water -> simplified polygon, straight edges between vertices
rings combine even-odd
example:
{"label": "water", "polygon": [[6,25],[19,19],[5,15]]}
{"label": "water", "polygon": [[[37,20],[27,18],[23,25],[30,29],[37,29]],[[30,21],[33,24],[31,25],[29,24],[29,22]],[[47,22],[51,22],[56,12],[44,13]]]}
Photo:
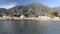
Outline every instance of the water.
{"label": "water", "polygon": [[40,21],[34,20],[16,20],[12,21],[6,20],[4,21],[0,21],[0,34],[60,34],[60,21],[48,21],[38,20]]}

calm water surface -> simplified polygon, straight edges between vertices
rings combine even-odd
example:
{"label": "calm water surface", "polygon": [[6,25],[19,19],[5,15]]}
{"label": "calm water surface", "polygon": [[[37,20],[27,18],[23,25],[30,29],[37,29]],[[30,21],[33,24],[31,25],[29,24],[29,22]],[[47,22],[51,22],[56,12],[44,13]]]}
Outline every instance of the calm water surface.
{"label": "calm water surface", "polygon": [[60,21],[46,21],[38,20],[40,21],[34,20],[16,20],[12,21],[6,20],[4,21],[0,21],[0,34],[60,34]]}

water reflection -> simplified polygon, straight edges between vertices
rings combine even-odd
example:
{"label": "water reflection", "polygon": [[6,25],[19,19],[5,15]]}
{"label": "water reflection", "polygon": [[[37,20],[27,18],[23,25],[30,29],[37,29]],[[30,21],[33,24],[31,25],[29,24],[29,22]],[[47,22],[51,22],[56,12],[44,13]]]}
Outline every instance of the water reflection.
{"label": "water reflection", "polygon": [[44,34],[45,28],[46,30],[46,25],[43,25],[45,24],[41,22],[43,21],[31,20],[19,20],[11,21],[5,20],[7,21],[0,21],[0,34]]}

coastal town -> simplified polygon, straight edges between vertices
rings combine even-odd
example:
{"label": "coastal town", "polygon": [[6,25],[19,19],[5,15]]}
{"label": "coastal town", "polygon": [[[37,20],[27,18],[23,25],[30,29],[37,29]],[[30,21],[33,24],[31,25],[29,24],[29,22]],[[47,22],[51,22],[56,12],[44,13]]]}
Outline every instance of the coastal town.
{"label": "coastal town", "polygon": [[49,15],[50,16],[44,16],[32,17],[28,17],[24,15],[21,15],[17,17],[15,16],[9,16],[5,15],[1,16],[0,14],[0,20],[17,20],[24,19],[28,19],[39,20],[60,20],[60,17],[56,17],[56,16],[53,17]]}
{"label": "coastal town", "polygon": [[18,13],[20,14],[13,13],[9,14],[3,13],[0,14],[0,20],[17,20],[24,19],[28,19],[41,20],[60,20],[60,14],[56,12],[53,10],[49,11],[51,12],[47,12],[49,13],[44,15],[36,14],[29,14],[31,15],[27,14],[22,14]]}

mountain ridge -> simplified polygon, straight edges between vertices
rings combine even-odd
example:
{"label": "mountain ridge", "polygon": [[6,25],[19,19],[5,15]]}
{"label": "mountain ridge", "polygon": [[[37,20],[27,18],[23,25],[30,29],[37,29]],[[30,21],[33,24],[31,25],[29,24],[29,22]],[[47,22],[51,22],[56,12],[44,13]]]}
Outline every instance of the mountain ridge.
{"label": "mountain ridge", "polygon": [[[10,14],[16,14],[23,15],[21,14],[25,15],[26,14],[31,16],[34,15],[34,16],[39,15],[43,15],[48,14],[48,12],[52,9],[56,11],[54,8],[51,8],[47,6],[40,3],[31,3],[33,4],[24,5],[20,5],[13,7],[9,9],[5,9],[9,11],[6,11]],[[1,8],[0,7],[0,9],[1,9]],[[3,10],[3,12],[4,12],[4,11]]]}

